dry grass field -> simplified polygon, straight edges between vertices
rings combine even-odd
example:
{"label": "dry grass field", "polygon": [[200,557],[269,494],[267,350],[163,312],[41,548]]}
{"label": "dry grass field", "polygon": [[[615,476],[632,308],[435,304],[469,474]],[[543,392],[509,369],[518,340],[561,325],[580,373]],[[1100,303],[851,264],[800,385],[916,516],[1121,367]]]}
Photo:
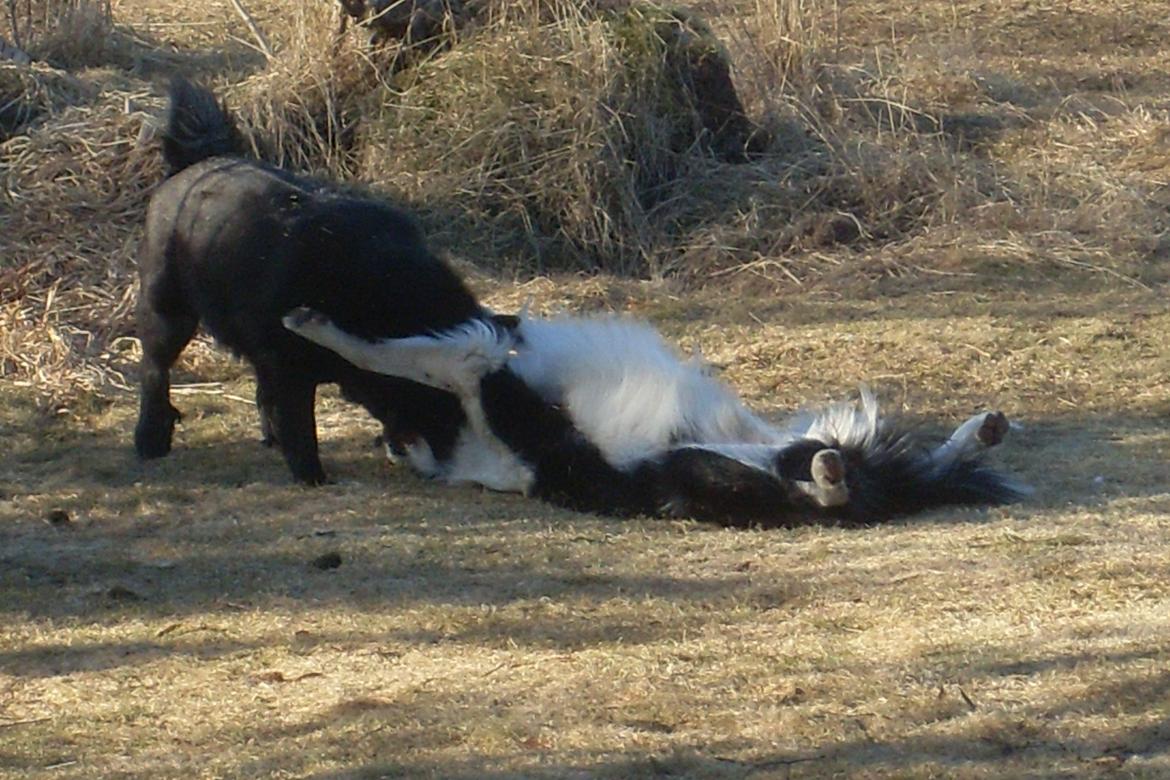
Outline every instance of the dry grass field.
{"label": "dry grass field", "polygon": [[[693,3],[725,46],[744,105],[769,141],[742,164],[670,144],[672,108],[636,109],[654,79],[630,76],[630,57],[598,18],[517,10],[470,31],[446,54],[390,77],[353,30],[331,52],[338,17],[326,0],[245,0],[273,55],[265,57],[228,0],[15,1],[0,31],[39,60],[0,65],[0,777],[22,778],[169,777],[459,778],[1170,777],[1170,61],[1170,3],[1152,0],[790,0]],[[315,490],[293,486],[278,456],[260,446],[248,372],[200,339],[178,366],[176,403],[185,413],[171,457],[144,464],[134,458],[133,256],[145,200],[162,173],[151,129],[170,72],[194,74],[223,92],[266,157],[383,192],[412,206],[439,246],[499,310],[618,311],[650,319],[684,349],[696,348],[768,415],[875,386],[888,406],[942,429],[981,408],[1001,408],[1019,424],[993,460],[1037,488],[1029,501],[1002,509],[941,511],[874,528],[736,532],[688,522],[607,519],[561,511],[520,497],[428,484],[379,456],[365,415],[326,392],[319,411],[323,461],[337,482]]]}

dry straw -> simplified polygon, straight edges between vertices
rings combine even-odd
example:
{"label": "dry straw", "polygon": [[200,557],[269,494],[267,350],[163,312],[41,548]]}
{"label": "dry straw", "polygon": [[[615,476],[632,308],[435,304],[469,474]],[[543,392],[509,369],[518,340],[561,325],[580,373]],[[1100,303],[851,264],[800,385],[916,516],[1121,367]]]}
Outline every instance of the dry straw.
{"label": "dry straw", "polygon": [[6,0],[4,8],[5,24],[13,45],[29,54],[35,59],[50,62],[59,67],[77,67],[101,62],[112,39],[113,18],[110,0],[41,0],[23,3],[18,0]]}
{"label": "dry straw", "polygon": [[[774,288],[830,287],[837,292],[890,275],[952,282],[988,269],[1099,274],[1137,284],[1155,281],[1168,248],[1164,191],[1170,168],[1165,153],[1165,117],[1140,107],[1062,98],[1023,110],[1015,88],[958,66],[940,70],[936,58],[849,51],[840,42],[841,9],[811,0],[763,0],[735,15],[716,15],[711,33],[703,20],[647,5],[532,0],[480,4],[472,20],[445,28],[454,45],[403,60],[393,48],[372,52],[358,33],[336,39],[337,19],[330,3],[248,3],[272,45],[272,56],[253,61],[246,76],[225,68],[216,82],[259,155],[287,167],[353,183],[403,201],[419,214],[437,246],[490,272],[606,271],[643,278],[671,276],[696,285],[762,278]],[[149,54],[129,18],[114,26],[107,3],[62,0],[16,22],[17,35],[39,64],[0,63],[0,175],[4,245],[0,261],[0,366],[5,377],[36,384],[47,407],[132,379],[133,330],[134,251],[148,194],[163,174],[150,127],[163,110],[162,78],[149,82],[132,69],[78,67],[98,62],[129,63]],[[680,50],[725,61],[756,132],[736,157],[714,143],[678,66]],[[184,69],[182,48],[152,57],[152,69]],[[207,27],[191,32],[204,47]]]}

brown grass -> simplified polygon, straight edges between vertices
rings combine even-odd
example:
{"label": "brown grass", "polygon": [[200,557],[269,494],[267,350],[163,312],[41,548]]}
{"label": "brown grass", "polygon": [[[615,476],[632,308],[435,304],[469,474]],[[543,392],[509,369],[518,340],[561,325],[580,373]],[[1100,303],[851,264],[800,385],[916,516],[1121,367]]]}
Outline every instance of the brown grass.
{"label": "brown grass", "polygon": [[101,62],[106,55],[113,28],[112,10],[110,0],[42,0],[38,2],[21,2],[17,0],[6,0],[4,5],[5,25],[4,34],[10,42],[36,59],[50,62],[59,67],[78,67]]}
{"label": "brown grass", "polygon": [[[1158,776],[1170,768],[1165,718],[1168,574],[1165,414],[1170,410],[1165,311],[1143,293],[1065,297],[1042,304],[1001,295],[992,315],[983,296],[786,305],[759,298],[728,309],[719,295],[694,293],[670,301],[657,286],[540,283],[525,290],[551,306],[618,306],[650,316],[683,345],[696,344],[765,410],[846,392],[857,375],[869,378],[911,414],[956,418],[994,402],[1022,423],[999,460],[1039,488],[1026,505],[992,512],[944,512],[866,531],[729,532],[687,523],[603,520],[470,489],[440,489],[384,464],[369,446],[375,430],[352,408],[328,399],[322,417],[324,456],[340,484],[310,491],[290,486],[278,457],[255,444],[247,379],[185,387],[177,400],[187,415],[171,458],[142,466],[127,445],[132,403],[45,425],[25,393],[5,391],[2,405],[10,457],[2,468],[0,595],[10,607],[1,642],[0,723],[6,738],[0,757],[12,777],[37,776],[53,765],[62,776],[564,777],[955,776]],[[337,552],[341,567],[319,571],[313,561]]]}
{"label": "brown grass", "polygon": [[[0,69],[0,183],[0,774],[16,777],[516,777],[857,777],[1166,776],[1170,771],[1167,694],[1170,354],[1166,313],[1170,25],[1160,5],[1126,0],[695,3],[726,48],[746,107],[773,139],[761,155],[740,166],[668,142],[681,115],[609,19],[524,4],[469,30],[454,51],[391,77],[354,33],[334,48],[331,4],[245,0],[274,50],[266,61],[228,2],[44,3],[22,44],[42,62]],[[1039,488],[1033,501],[1004,511],[942,512],[880,529],[738,534],[686,523],[608,521],[474,490],[441,489],[384,464],[368,445],[375,432],[360,413],[329,396],[321,420],[324,459],[340,483],[312,492],[289,486],[279,458],[251,442],[255,423],[246,371],[199,340],[178,368],[176,402],[186,413],[173,457],[143,466],[132,459],[134,253],[143,207],[162,170],[152,138],[166,75],[192,72],[220,88],[265,157],[386,193],[414,207],[438,244],[500,310],[616,310],[650,318],[686,349],[696,346],[765,414],[844,395],[864,380],[912,417],[953,420],[992,405],[1023,422],[998,460]],[[318,570],[313,561],[336,551],[342,566]]]}

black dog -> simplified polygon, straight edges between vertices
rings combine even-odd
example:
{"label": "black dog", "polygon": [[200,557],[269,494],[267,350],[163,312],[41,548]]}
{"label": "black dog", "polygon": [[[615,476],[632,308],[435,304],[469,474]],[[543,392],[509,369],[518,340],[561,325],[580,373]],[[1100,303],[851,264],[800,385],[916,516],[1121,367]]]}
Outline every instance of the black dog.
{"label": "black dog", "polygon": [[425,440],[438,457],[448,456],[465,419],[459,401],[449,394],[405,381],[364,372],[331,352],[290,333],[281,325],[281,315],[297,306],[308,306],[326,313],[349,332],[368,338],[397,337],[443,330],[472,318],[490,318],[458,276],[428,250],[419,231],[407,215],[377,200],[345,193],[242,156],[242,142],[233,121],[211,93],[178,78],[171,86],[168,123],[163,136],[163,153],[170,175],[150,199],[139,261],[141,284],[137,324],[143,348],[140,414],[135,433],[135,448],[143,459],[167,455],[179,413],[169,401],[169,370],[199,325],[253,366],[257,379],[256,397],[264,442],[279,446],[296,480],[315,485],[326,479],[318,455],[314,409],[317,384],[338,382],[345,397],[362,405],[382,423],[388,442]]}

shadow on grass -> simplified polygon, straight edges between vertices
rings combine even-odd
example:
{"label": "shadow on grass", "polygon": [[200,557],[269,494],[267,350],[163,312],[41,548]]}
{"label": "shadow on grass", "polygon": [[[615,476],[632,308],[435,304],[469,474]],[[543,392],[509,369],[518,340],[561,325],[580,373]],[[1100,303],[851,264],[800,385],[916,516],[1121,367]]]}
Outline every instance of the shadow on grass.
{"label": "shadow on grass", "polygon": [[[1,470],[0,535],[0,612],[46,621],[84,621],[111,624],[142,617],[187,621],[230,609],[310,609],[337,604],[387,616],[423,603],[457,611],[459,617],[446,626],[397,628],[366,639],[408,646],[447,642],[577,649],[607,642],[647,643],[687,627],[686,615],[664,626],[645,623],[636,608],[591,612],[588,605],[663,600],[700,610],[746,603],[781,605],[800,599],[805,591],[799,570],[764,583],[732,570],[686,577],[607,571],[615,559],[606,539],[648,525],[669,529],[668,521],[626,521],[573,514],[513,496],[431,484],[383,464],[364,437],[324,442],[325,463],[344,483],[311,490],[291,485],[279,455],[248,439],[185,446],[160,462],[139,464],[120,430],[79,433],[62,426],[46,433],[31,421],[26,430],[14,425],[9,464]],[[1150,511],[1165,511],[1161,460],[1140,442],[1141,435],[1163,435],[1161,418],[1121,414],[1084,425],[1037,422],[997,459],[1039,491],[1017,514],[1102,507],[1117,499],[1147,500]],[[85,648],[64,649],[51,667],[32,663],[33,656],[52,647],[30,653],[0,650],[0,665],[18,674],[52,674],[86,662]],[[903,524],[980,523],[985,514],[963,510],[906,519]],[[553,614],[534,607],[483,615],[473,611],[571,601],[585,607],[571,614]],[[108,663],[133,663],[153,657],[150,645],[124,654],[101,651]],[[1056,533],[1051,543],[1066,546],[1090,542]],[[1040,548],[1010,541],[1027,557]],[[53,509],[69,519],[52,525]],[[335,569],[321,556],[337,554]],[[699,526],[697,532],[723,533]]]}
{"label": "shadow on grass", "polygon": [[[256,744],[282,744],[291,737],[307,748],[298,757],[268,758],[242,769],[242,775],[260,775],[278,768],[303,772],[305,756],[344,759],[354,767],[308,775],[319,780],[359,780],[390,777],[481,778],[485,780],[520,777],[653,778],[676,777],[823,777],[876,773],[880,777],[990,776],[1069,777],[1115,770],[1127,763],[1166,758],[1170,747],[1170,723],[1160,716],[1161,706],[1170,691],[1170,670],[1133,675],[1039,703],[983,702],[945,718],[912,724],[842,721],[833,735],[815,744],[781,750],[761,748],[759,741],[738,734],[698,744],[685,736],[686,712],[676,713],[680,725],[637,718],[585,696],[579,710],[560,713],[567,723],[551,724],[530,713],[486,681],[474,690],[448,694],[417,686],[388,697],[360,697],[341,702],[298,724],[261,728],[251,735]],[[670,743],[668,748],[614,751],[555,748],[560,731],[586,725],[596,728],[613,727]],[[401,756],[457,750],[467,741],[481,738],[496,733],[506,746],[494,756],[441,759],[404,760]],[[1095,725],[1071,738],[1060,730],[1064,716],[1090,720]],[[1120,729],[1109,722],[1120,714],[1146,716],[1149,725]],[[1096,657],[1099,663],[1125,663],[1133,657],[1128,653]],[[1052,658],[1053,667],[1070,668],[1081,662],[1073,656]],[[1146,776],[1159,776],[1154,766]]]}
{"label": "shadow on grass", "polygon": [[69,69],[112,67],[142,78],[166,78],[175,74],[204,77],[227,77],[235,82],[265,67],[267,61],[263,53],[237,40],[225,40],[197,48],[181,48],[150,32],[148,23],[144,25],[115,24],[106,34],[104,40],[88,49],[64,47],[59,51],[49,51],[46,62],[53,67]]}

